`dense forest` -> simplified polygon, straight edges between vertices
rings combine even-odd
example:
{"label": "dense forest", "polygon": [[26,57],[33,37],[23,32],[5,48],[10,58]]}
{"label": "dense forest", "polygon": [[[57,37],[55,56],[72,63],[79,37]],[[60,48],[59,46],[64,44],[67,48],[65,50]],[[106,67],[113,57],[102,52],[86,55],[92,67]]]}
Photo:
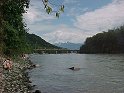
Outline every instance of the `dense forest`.
{"label": "dense forest", "polygon": [[[47,49],[48,47],[53,48],[58,48],[54,46],[44,41],[44,40],[37,36],[33,34],[29,34],[27,33],[26,24],[23,20],[23,13],[25,13],[28,11],[25,9],[29,8],[29,4],[30,0],[0,0],[0,54],[5,55],[11,56],[15,55],[19,55],[23,53],[27,53],[32,51],[32,49],[37,47],[37,48],[41,47],[40,48],[46,47]],[[50,8],[47,4],[48,0],[46,3],[44,0],[41,1],[45,4],[45,8],[47,13],[51,12]]]}
{"label": "dense forest", "polygon": [[33,49],[51,49],[55,48],[57,49],[60,48],[47,42],[45,40],[38,36],[34,34],[32,34],[26,33],[26,41],[32,50]]}
{"label": "dense forest", "polygon": [[82,45],[80,49],[80,53],[124,53],[124,26],[122,26],[120,27],[112,30],[108,30],[108,32],[105,32],[99,33],[91,37],[88,37],[85,42],[84,45]]}
{"label": "dense forest", "polygon": [[28,8],[29,2],[29,0],[0,0],[0,54],[10,55],[21,54],[23,52],[27,51],[29,46],[30,45],[27,45],[25,37],[25,34],[27,30],[25,28],[26,26],[24,22],[23,21],[23,13],[24,13],[27,11],[24,9]]}

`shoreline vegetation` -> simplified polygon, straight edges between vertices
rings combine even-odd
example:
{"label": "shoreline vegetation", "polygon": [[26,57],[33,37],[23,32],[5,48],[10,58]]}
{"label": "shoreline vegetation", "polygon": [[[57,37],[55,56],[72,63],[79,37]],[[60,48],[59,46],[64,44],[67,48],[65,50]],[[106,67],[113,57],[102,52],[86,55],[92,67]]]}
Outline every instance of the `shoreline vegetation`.
{"label": "shoreline vegetation", "polygon": [[102,33],[98,33],[95,35],[91,37],[88,37],[85,41],[85,42],[80,48],[80,53],[85,54],[117,54],[124,53],[124,47],[123,49],[124,45],[124,25],[122,26],[112,30],[108,30],[107,32],[103,31]]}
{"label": "shoreline vegetation", "polygon": [[[2,87],[2,89],[0,89],[0,93],[33,93],[30,91],[32,91],[34,87],[35,86],[31,85],[30,77],[28,75],[28,71],[36,67],[36,65],[31,62],[29,58],[23,59],[19,57],[17,57],[13,59],[13,65],[11,70],[7,70],[3,69],[2,72],[2,79],[1,81],[3,82],[0,82],[0,87]],[[2,58],[1,61],[1,63],[6,59],[4,58]]]}

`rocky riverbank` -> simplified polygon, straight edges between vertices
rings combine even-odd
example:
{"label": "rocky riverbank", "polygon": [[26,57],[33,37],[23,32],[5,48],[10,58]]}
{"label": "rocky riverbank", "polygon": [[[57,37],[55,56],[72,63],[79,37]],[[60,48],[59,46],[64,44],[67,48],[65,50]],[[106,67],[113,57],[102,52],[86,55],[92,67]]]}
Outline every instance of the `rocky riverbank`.
{"label": "rocky riverbank", "polygon": [[26,60],[19,58],[17,58],[13,60],[13,65],[11,70],[10,71],[8,70],[3,70],[4,89],[3,93],[31,93],[30,91],[32,88],[31,83],[30,85],[31,81],[29,79],[27,70],[33,68],[33,65],[31,61],[26,59]]}

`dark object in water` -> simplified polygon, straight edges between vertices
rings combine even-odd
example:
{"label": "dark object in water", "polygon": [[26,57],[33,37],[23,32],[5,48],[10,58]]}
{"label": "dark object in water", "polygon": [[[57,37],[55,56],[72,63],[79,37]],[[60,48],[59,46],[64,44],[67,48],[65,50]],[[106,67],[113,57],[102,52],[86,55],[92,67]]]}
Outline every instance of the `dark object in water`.
{"label": "dark object in water", "polygon": [[39,90],[37,90],[33,93],[41,93],[41,91]]}
{"label": "dark object in water", "polygon": [[34,64],[31,66],[35,68],[37,66]]}
{"label": "dark object in water", "polygon": [[68,69],[74,70],[74,67],[72,67]]}
{"label": "dark object in water", "polygon": [[81,70],[80,69],[80,68],[70,67],[72,68],[68,68],[75,71]]}

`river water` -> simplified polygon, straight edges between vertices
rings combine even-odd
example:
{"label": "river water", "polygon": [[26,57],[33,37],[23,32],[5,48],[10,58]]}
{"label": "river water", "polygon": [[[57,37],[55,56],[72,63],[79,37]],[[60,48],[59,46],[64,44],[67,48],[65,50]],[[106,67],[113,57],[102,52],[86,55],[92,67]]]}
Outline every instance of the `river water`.
{"label": "river water", "polygon": [[[116,55],[118,54],[47,54],[41,55],[37,54],[33,55],[33,54],[30,56],[33,63],[34,62],[35,64],[39,64],[40,66],[32,70],[31,70],[29,74],[31,78],[32,84],[37,85],[34,89],[38,89],[42,91],[42,93],[124,93],[124,55],[122,54]],[[72,67],[73,66],[77,68],[79,68],[81,69],[77,71],[73,71],[67,68]]]}

